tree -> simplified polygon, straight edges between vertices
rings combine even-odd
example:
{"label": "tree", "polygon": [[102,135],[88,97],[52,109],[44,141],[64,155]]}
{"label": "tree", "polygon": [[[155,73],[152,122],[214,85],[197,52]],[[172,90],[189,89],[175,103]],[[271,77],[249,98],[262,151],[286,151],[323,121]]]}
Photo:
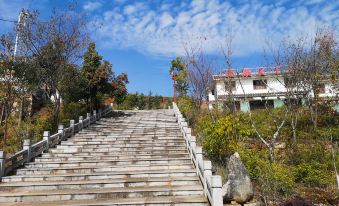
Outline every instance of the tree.
{"label": "tree", "polygon": [[86,98],[86,79],[82,76],[80,72],[80,68],[76,65],[70,65],[67,65],[64,71],[64,74],[61,79],[58,85],[58,90],[62,98],[63,102],[63,104],[67,104],[71,102],[78,102]]}
{"label": "tree", "polygon": [[86,79],[87,83],[86,92],[86,97],[89,109],[98,108],[100,105],[100,96],[102,97],[106,95],[112,96],[119,105],[124,99],[127,93],[126,85],[128,82],[128,78],[127,74],[123,73],[116,76],[115,75],[112,69],[112,65],[109,61],[105,60],[102,61],[102,56],[97,53],[94,43],[90,43],[87,50],[84,55],[84,61],[83,66],[81,72],[82,76]]}
{"label": "tree", "polygon": [[122,73],[115,78],[114,79],[111,84],[112,85],[112,89],[111,94],[116,102],[119,104],[121,104],[125,99],[127,95],[127,91],[126,84],[128,84],[129,83],[127,74],[123,73]]}
{"label": "tree", "polygon": [[182,58],[181,57],[177,57],[177,58],[171,61],[170,73],[171,75],[174,71],[176,74],[176,89],[179,93],[179,96],[182,96],[187,95],[187,92],[189,88],[188,76],[187,71],[186,64]]}
{"label": "tree", "polygon": [[[13,35],[1,36],[0,53],[0,95],[0,104],[1,108],[0,127],[4,122],[4,144],[6,144],[6,140],[8,136],[8,119],[14,110],[14,103],[20,101],[22,102],[25,97],[31,91],[35,88],[36,82],[36,77],[35,69],[29,62],[25,61],[21,58],[14,59],[14,39]],[[19,117],[19,123],[21,120],[21,114]]]}
{"label": "tree", "polygon": [[86,23],[84,18],[80,16],[70,8],[70,10],[59,12],[54,10],[51,16],[43,22],[38,19],[38,12],[33,12],[27,20],[25,27],[19,27],[18,32],[20,32],[21,41],[24,47],[26,48],[25,57],[33,61],[37,72],[37,76],[39,79],[38,83],[40,86],[53,101],[53,118],[56,126],[58,122],[61,102],[61,97],[57,89],[67,67],[67,65],[76,62],[79,58],[88,41],[88,33],[86,30]]}
{"label": "tree", "polygon": [[99,73],[98,75],[97,72],[98,69],[101,64],[102,56],[99,55],[95,48],[95,43],[91,42],[93,43],[90,43],[87,50],[83,56],[84,60],[83,66],[81,72],[83,76],[87,81],[86,93],[88,109],[91,111],[93,109],[96,96],[98,88],[97,89],[97,85],[100,81]]}

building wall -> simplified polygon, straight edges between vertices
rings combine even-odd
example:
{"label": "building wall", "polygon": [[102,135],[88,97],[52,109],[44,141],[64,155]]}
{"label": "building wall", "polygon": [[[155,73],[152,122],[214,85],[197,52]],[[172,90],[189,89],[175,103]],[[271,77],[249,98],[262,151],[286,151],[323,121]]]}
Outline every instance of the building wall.
{"label": "building wall", "polygon": [[[277,76],[272,77],[266,76],[268,77],[256,78],[247,78],[245,77],[239,80],[236,79],[232,80],[233,79],[222,81],[224,80],[218,80],[216,83],[216,91],[217,95],[227,95],[228,93],[229,92],[225,90],[225,81],[235,81],[236,83],[236,88],[232,93],[232,94],[237,95],[242,95],[244,94],[243,90],[244,88],[245,94],[254,94],[267,93],[286,92],[286,90],[284,86],[284,81],[283,77],[275,77]],[[253,82],[253,80],[257,80],[258,79],[267,80],[267,88],[265,89],[254,89]],[[241,86],[242,83],[242,88]]]}
{"label": "building wall", "polygon": [[[256,104],[260,105],[265,100],[273,100],[273,106],[276,108],[284,106],[285,93],[287,91],[284,85],[284,77],[280,76],[272,75],[273,76],[251,77],[243,77],[239,79],[237,78],[232,79],[232,78],[227,79],[223,78],[215,80],[215,90],[213,96],[210,92],[209,98],[210,102],[210,108],[212,108],[212,105],[215,100],[222,100],[221,96],[227,96],[228,92],[225,88],[225,82],[230,81],[235,81],[235,88],[232,92],[232,95],[238,95],[241,97],[236,97],[236,101],[240,102],[240,111],[247,111],[252,108],[250,108],[250,104]],[[328,98],[333,99],[338,97],[338,89],[333,86],[331,82],[324,82],[325,87],[324,92],[319,94],[319,97],[324,98]],[[267,85],[265,89],[254,89],[253,80],[260,80],[267,80]],[[314,97],[313,92],[310,92],[310,97]],[[337,104],[336,109],[339,113],[339,107]],[[274,95],[275,93],[279,93],[279,95]],[[245,95],[248,95],[245,100]],[[268,94],[274,94],[272,95],[266,95]]]}

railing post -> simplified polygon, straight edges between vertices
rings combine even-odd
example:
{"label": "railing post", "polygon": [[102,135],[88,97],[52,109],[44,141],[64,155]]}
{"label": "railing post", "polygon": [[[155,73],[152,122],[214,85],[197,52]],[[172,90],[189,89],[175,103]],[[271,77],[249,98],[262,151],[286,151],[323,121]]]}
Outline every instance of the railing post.
{"label": "railing post", "polygon": [[177,121],[179,124],[180,126],[181,122],[184,122],[185,120],[182,116],[178,115],[176,119],[177,119]]}
{"label": "railing post", "polygon": [[207,161],[203,161],[204,175],[203,173],[204,179],[203,185],[204,187],[204,191],[206,195],[208,191],[207,184],[207,177],[208,179],[211,175],[212,177],[212,165],[211,161],[205,160]]}
{"label": "railing post", "polygon": [[181,128],[181,132],[185,139],[186,141],[186,133],[185,133],[187,126],[185,125],[184,124]]}
{"label": "railing post", "polygon": [[189,142],[190,140],[190,147],[191,145],[190,150],[191,160],[193,157],[193,153],[195,153],[196,143],[196,137],[195,136],[191,136]]}
{"label": "railing post", "polygon": [[74,128],[75,129],[74,127],[75,121],[76,120],[70,120],[71,136],[73,136],[75,132]]}
{"label": "railing post", "polygon": [[87,118],[88,120],[88,126],[87,124],[88,128],[91,123],[91,119],[90,118],[91,114],[89,113],[86,114],[87,116],[86,120]]}
{"label": "railing post", "polygon": [[186,138],[190,137],[191,135],[191,128],[187,127],[185,129]]}
{"label": "railing post", "polygon": [[202,148],[203,147],[197,146],[196,149],[196,164],[197,174],[199,174],[199,165],[203,166],[202,161],[203,161]]}
{"label": "railing post", "polygon": [[79,131],[83,129],[84,125],[83,127],[83,116],[79,116],[79,119],[80,127]]}
{"label": "railing post", "polygon": [[43,139],[46,140],[46,144],[47,142],[46,146],[46,150],[43,152],[47,152],[49,148],[50,138],[50,132],[48,131],[44,131],[43,135]]}
{"label": "railing post", "polygon": [[97,114],[96,115],[96,110],[93,110],[93,118],[94,116],[93,120],[94,118],[94,124],[96,122]]}
{"label": "railing post", "polygon": [[31,158],[31,140],[29,139],[24,139],[23,146],[23,150],[27,150],[28,151],[27,158],[25,161],[26,162],[30,162]]}
{"label": "railing post", "polygon": [[64,126],[61,124],[59,124],[58,127],[58,133],[60,134],[58,142],[59,143],[63,140],[65,135],[64,132]]}
{"label": "railing post", "polygon": [[4,151],[0,151],[0,178],[4,176],[5,174],[5,166],[6,152]]}
{"label": "railing post", "polygon": [[212,201],[212,206],[221,206],[223,205],[222,190],[222,181],[221,176],[217,175],[212,175],[214,176],[210,176],[211,184],[211,190],[212,194],[211,194],[213,202]]}

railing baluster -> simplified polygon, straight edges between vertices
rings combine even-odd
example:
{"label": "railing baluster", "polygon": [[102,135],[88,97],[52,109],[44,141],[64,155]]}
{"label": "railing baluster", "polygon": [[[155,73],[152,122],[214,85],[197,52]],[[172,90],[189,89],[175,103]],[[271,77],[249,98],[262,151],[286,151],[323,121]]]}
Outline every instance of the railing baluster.
{"label": "railing baluster", "polygon": [[45,148],[44,152],[47,152],[49,148],[50,140],[50,132],[48,131],[44,131],[43,135],[43,139],[46,140],[46,150]]}
{"label": "railing baluster", "polygon": [[64,127],[61,123],[59,126],[58,124],[58,132],[60,135],[58,138],[58,143],[59,143],[63,140],[65,135],[64,134]]}
{"label": "railing baluster", "polygon": [[26,162],[30,162],[31,158],[31,140],[29,139],[25,139],[23,145],[23,150],[26,150],[27,148],[28,153],[27,151],[27,156],[26,160],[23,161]]}
{"label": "railing baluster", "polygon": [[4,151],[0,151],[0,177],[3,177],[5,172],[5,168],[6,152]]}
{"label": "railing baluster", "polygon": [[79,131],[83,129],[84,128],[83,123],[83,116],[79,116],[79,120],[80,126]]}
{"label": "railing baluster", "polygon": [[71,136],[73,136],[75,133],[74,127],[75,121],[75,120],[70,120]]}
{"label": "railing baluster", "polygon": [[87,118],[86,118],[88,122],[86,126],[86,127],[90,127],[89,126],[91,123],[91,117],[90,119],[91,115],[90,113],[85,114],[87,115]]}
{"label": "railing baluster", "polygon": [[212,206],[221,206],[223,205],[222,190],[222,181],[221,176],[218,175],[214,175],[210,177],[211,183],[211,190],[212,194],[211,195],[213,200],[212,201]]}

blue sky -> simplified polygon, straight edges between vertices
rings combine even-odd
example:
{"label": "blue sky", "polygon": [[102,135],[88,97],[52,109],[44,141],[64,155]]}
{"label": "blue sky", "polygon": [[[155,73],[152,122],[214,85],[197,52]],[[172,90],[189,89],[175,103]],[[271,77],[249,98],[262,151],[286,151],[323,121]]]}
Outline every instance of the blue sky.
{"label": "blue sky", "polygon": [[[117,73],[125,72],[129,75],[130,81],[128,88],[129,92],[140,92],[147,93],[151,90],[160,95],[172,95],[172,84],[168,71],[171,59],[177,56],[185,54],[184,43],[191,42],[200,37],[207,37],[202,46],[208,56],[220,58],[220,49],[225,42],[225,36],[230,27],[234,34],[233,46],[235,67],[259,67],[266,63],[263,58],[263,50],[269,41],[274,45],[288,37],[294,39],[303,36],[314,34],[318,27],[329,26],[338,32],[339,20],[339,1],[333,0],[316,0],[300,1],[296,0],[264,1],[254,0],[250,1],[238,0],[225,1],[217,0],[158,0],[142,1],[120,0],[78,0],[77,4],[79,12],[86,12],[89,17],[89,24],[97,26],[91,31],[92,39],[96,42],[100,54],[113,64],[113,68]],[[71,1],[67,0],[0,0],[0,18],[16,20],[21,8],[36,9],[40,10],[42,16],[47,16],[51,11],[53,7],[61,8]],[[12,23],[0,21],[0,34],[8,32],[13,27]],[[215,70],[222,70],[221,66]]]}

